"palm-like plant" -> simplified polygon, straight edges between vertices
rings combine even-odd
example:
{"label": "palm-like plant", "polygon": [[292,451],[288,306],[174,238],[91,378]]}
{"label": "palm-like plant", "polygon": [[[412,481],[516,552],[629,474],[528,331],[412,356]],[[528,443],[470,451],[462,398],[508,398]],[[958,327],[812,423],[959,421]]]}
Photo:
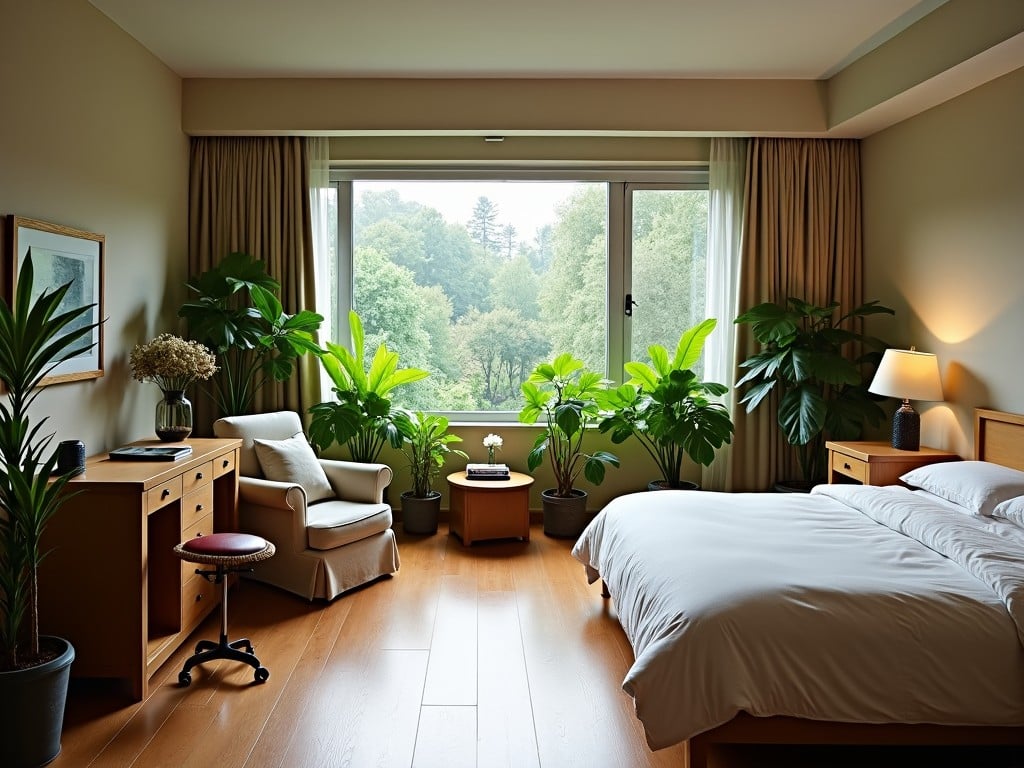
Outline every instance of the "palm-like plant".
{"label": "palm-like plant", "polygon": [[396,420],[397,413],[387,395],[396,387],[426,378],[430,372],[413,368],[398,369],[399,355],[380,343],[367,369],[364,351],[365,339],[362,323],[355,311],[349,311],[352,350],[330,342],[320,360],[332,380],[337,401],[320,403],[309,408],[312,417],[309,429],[310,442],[320,451],[334,444],[347,445],[354,461],[375,462],[385,444],[400,448],[404,439]]}
{"label": "palm-like plant", "polygon": [[264,262],[255,260],[247,254],[235,252],[186,285],[199,297],[180,306],[178,314],[188,321],[191,335],[213,350],[220,359],[219,371],[214,378],[214,398],[222,415],[229,416],[247,413],[258,390],[269,380],[284,381],[292,375],[296,359],[306,352],[321,354],[314,335],[323,321],[323,316],[305,309],[293,315],[286,314],[276,295],[281,285],[265,271]]}
{"label": "palm-like plant", "polygon": [[714,460],[716,450],[731,440],[734,428],[726,406],[710,399],[725,394],[729,388],[719,383],[701,381],[691,369],[700,358],[706,339],[718,322],[714,318],[705,320],[682,334],[672,358],[664,347],[655,344],[648,348],[652,365],[633,361],[623,366],[632,379],[606,395],[605,404],[613,412],[600,423],[601,432],[611,432],[613,442],[617,444],[635,436],[658,466],[665,484],[672,489],[682,487],[680,477],[684,456],[706,467]]}
{"label": "palm-like plant", "polygon": [[[810,485],[825,476],[825,439],[855,440],[861,437],[865,421],[876,426],[884,417],[884,412],[868,391],[868,384],[887,343],[851,328],[854,319],[877,314],[894,314],[893,310],[872,300],[836,317],[838,302],[818,307],[798,298],[789,298],[786,304],[762,303],[740,315],[734,322],[751,325],[755,340],[763,346],[762,350],[740,364],[747,372],[736,386],[749,386],[742,400],[749,414],[778,386],[782,391],[776,419],[788,442],[796,448],[804,481]],[[869,349],[854,359],[844,356],[844,349],[856,341]]]}
{"label": "palm-like plant", "polygon": [[540,466],[547,454],[555,479],[557,497],[567,498],[573,496],[574,484],[581,472],[595,487],[604,481],[606,465],[619,466],[618,458],[607,451],[583,452],[582,443],[587,426],[597,422],[600,414],[599,399],[606,388],[607,381],[599,374],[585,369],[582,361],[565,352],[551,362],[538,365],[520,388],[527,402],[518,415],[521,423],[534,424],[543,416],[545,428],[536,441],[528,457],[528,467],[531,472]]}
{"label": "palm-like plant", "polygon": [[[32,299],[34,272],[30,253],[19,272],[13,307],[0,303],[0,378],[8,388],[8,401],[0,404],[0,668],[13,669],[38,663],[40,656],[38,600],[38,568],[45,555],[41,546],[44,529],[65,499],[64,488],[77,469],[51,479],[57,464],[57,450],[48,450],[54,435],[41,432],[47,417],[32,423],[27,412],[41,390],[37,386],[56,366],[92,348],[93,344],[86,341],[98,323],[76,324],[95,304],[62,311],[61,306],[71,282]],[[23,654],[19,645],[25,633],[27,637]],[[27,618],[28,627],[24,634],[22,626]]]}
{"label": "palm-like plant", "polygon": [[448,457],[454,455],[468,460],[468,455],[462,450],[448,447],[453,443],[461,442],[462,438],[448,432],[449,421],[443,415],[398,411],[395,417],[395,422],[404,439],[402,450],[407,459],[413,485],[412,492],[413,497],[424,499],[430,497],[433,491],[433,482],[438,476]]}

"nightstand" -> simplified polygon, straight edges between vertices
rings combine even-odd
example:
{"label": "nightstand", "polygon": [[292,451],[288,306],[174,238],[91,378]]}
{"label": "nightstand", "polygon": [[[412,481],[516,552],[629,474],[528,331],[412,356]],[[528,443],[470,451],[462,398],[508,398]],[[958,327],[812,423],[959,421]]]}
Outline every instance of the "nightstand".
{"label": "nightstand", "polygon": [[826,448],[828,452],[829,483],[857,483],[876,486],[900,484],[899,477],[912,469],[932,463],[961,460],[957,454],[923,446],[917,451],[906,451],[893,448],[889,442],[853,441],[826,441]]}

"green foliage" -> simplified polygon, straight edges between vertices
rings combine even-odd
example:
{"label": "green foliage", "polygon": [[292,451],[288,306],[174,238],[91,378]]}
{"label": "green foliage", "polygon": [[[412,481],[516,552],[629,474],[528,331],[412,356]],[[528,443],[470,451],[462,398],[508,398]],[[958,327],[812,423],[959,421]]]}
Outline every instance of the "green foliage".
{"label": "green foliage", "polygon": [[[32,298],[34,272],[30,254],[25,260],[18,277],[13,308],[5,301],[0,307],[0,378],[8,389],[8,401],[0,404],[0,669],[11,669],[35,663],[39,656],[38,568],[45,555],[40,546],[45,527],[66,498],[62,490],[75,471],[50,479],[57,465],[57,451],[48,451],[54,435],[41,433],[46,417],[33,424],[27,412],[40,391],[38,384],[59,364],[92,348],[88,338],[99,323],[82,323],[81,319],[96,305],[85,306],[64,311],[61,306],[71,282]],[[24,653],[19,649],[24,619],[28,618],[27,645]]]}
{"label": "green foliage", "polygon": [[497,253],[500,247],[500,239],[499,228],[497,223],[498,209],[497,205],[487,197],[481,195],[475,205],[472,216],[467,225],[467,229],[472,240],[478,244],[488,253]]}
{"label": "green foliage", "polygon": [[395,423],[403,439],[402,451],[408,461],[408,465],[413,483],[413,495],[418,498],[427,498],[433,490],[433,485],[448,457],[454,455],[468,459],[468,455],[462,450],[449,448],[450,444],[463,441],[461,437],[448,433],[449,422],[444,416],[399,410],[395,413]]}
{"label": "green foliage", "polygon": [[[826,439],[855,440],[861,437],[865,422],[876,425],[884,418],[884,413],[867,388],[887,343],[847,327],[857,318],[878,314],[894,315],[894,311],[872,300],[836,318],[837,301],[821,307],[790,297],[786,304],[762,303],[740,315],[734,322],[750,325],[755,339],[764,348],[740,364],[748,370],[736,387],[748,386],[742,401],[749,413],[759,406],[777,386],[781,393],[777,417],[779,425],[788,442],[796,447],[804,480],[812,484],[825,478],[825,444]],[[852,360],[843,351],[854,342],[871,349]]]}
{"label": "green foliage", "polygon": [[613,443],[621,443],[634,436],[656,463],[669,487],[679,488],[683,456],[705,466],[710,465],[718,448],[730,442],[734,428],[726,406],[709,398],[724,395],[728,388],[722,384],[701,381],[691,369],[699,361],[706,339],[717,325],[716,319],[707,319],[682,333],[672,358],[664,347],[653,344],[648,350],[652,363],[628,362],[624,368],[633,378],[620,387],[607,393],[605,404],[613,412],[600,423],[601,432],[611,432]]}
{"label": "green foliage", "polygon": [[216,266],[186,284],[199,298],[182,305],[177,314],[188,321],[191,334],[215,352],[219,358],[219,370],[214,379],[214,398],[222,415],[240,415],[248,412],[256,392],[269,380],[284,381],[293,374],[296,358],[307,352],[321,354],[314,335],[324,320],[321,315],[305,310],[292,315],[285,314],[276,294],[281,286],[265,270],[264,263],[237,251],[227,256]]}
{"label": "green foliage", "polygon": [[394,388],[427,378],[429,372],[412,368],[398,369],[399,354],[389,350],[384,343],[379,344],[368,368],[364,352],[365,340],[362,322],[355,311],[348,313],[351,332],[351,350],[330,342],[320,360],[332,380],[337,401],[320,403],[309,408],[312,418],[309,429],[309,440],[320,452],[335,443],[348,446],[352,459],[361,462],[375,462],[386,442],[395,448],[401,448],[403,437],[396,420],[397,413],[387,396]]}
{"label": "green foliage", "polygon": [[521,387],[526,403],[519,413],[519,422],[533,424],[543,417],[545,428],[535,443],[528,457],[528,467],[531,472],[539,466],[547,454],[556,482],[556,496],[571,497],[576,479],[582,471],[587,480],[596,486],[604,481],[606,465],[619,466],[619,459],[609,452],[599,451],[589,454],[583,451],[582,444],[586,428],[597,421],[600,412],[599,400],[605,392],[607,383],[600,374],[585,369],[582,361],[565,352],[551,362],[538,365]]}

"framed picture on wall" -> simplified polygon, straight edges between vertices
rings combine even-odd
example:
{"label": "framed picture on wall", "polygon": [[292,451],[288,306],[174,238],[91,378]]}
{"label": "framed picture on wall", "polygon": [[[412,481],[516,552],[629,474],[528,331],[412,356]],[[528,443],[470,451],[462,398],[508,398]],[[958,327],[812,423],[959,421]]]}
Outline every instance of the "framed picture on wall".
{"label": "framed picture on wall", "polygon": [[[79,316],[69,330],[102,321],[103,315],[103,289],[105,236],[19,216],[8,215],[5,222],[4,240],[7,244],[3,278],[3,294],[8,302],[12,302],[19,272],[26,259],[31,257],[34,271],[32,297],[71,283],[59,312],[88,305],[92,310]],[[83,343],[93,345],[60,364],[42,381],[43,385],[103,377],[103,327],[100,323]]]}

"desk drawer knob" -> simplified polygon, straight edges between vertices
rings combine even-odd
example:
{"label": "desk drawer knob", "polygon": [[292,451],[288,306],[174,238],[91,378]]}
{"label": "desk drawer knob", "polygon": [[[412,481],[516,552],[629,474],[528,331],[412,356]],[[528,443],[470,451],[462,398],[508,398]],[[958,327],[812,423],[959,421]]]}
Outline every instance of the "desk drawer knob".
{"label": "desk drawer knob", "polygon": [[844,469],[848,470],[852,469],[851,465],[849,463],[845,462],[844,463],[843,465]]}
{"label": "desk drawer knob", "polygon": [[230,462],[228,459],[224,459],[222,463],[222,467],[226,468],[230,466]]}
{"label": "desk drawer knob", "polygon": [[200,593],[200,594],[197,595],[195,599],[195,602],[200,602],[203,598],[204,595]]}
{"label": "desk drawer knob", "polygon": [[166,488],[164,489],[163,489],[161,494],[161,498],[165,498],[167,497],[171,494],[171,490]]}
{"label": "desk drawer knob", "polygon": [[196,480],[202,480],[203,478],[203,474],[201,471],[196,473]]}
{"label": "desk drawer knob", "polygon": [[197,504],[195,508],[196,512],[199,512],[203,510],[203,504],[199,503],[201,504]]}

